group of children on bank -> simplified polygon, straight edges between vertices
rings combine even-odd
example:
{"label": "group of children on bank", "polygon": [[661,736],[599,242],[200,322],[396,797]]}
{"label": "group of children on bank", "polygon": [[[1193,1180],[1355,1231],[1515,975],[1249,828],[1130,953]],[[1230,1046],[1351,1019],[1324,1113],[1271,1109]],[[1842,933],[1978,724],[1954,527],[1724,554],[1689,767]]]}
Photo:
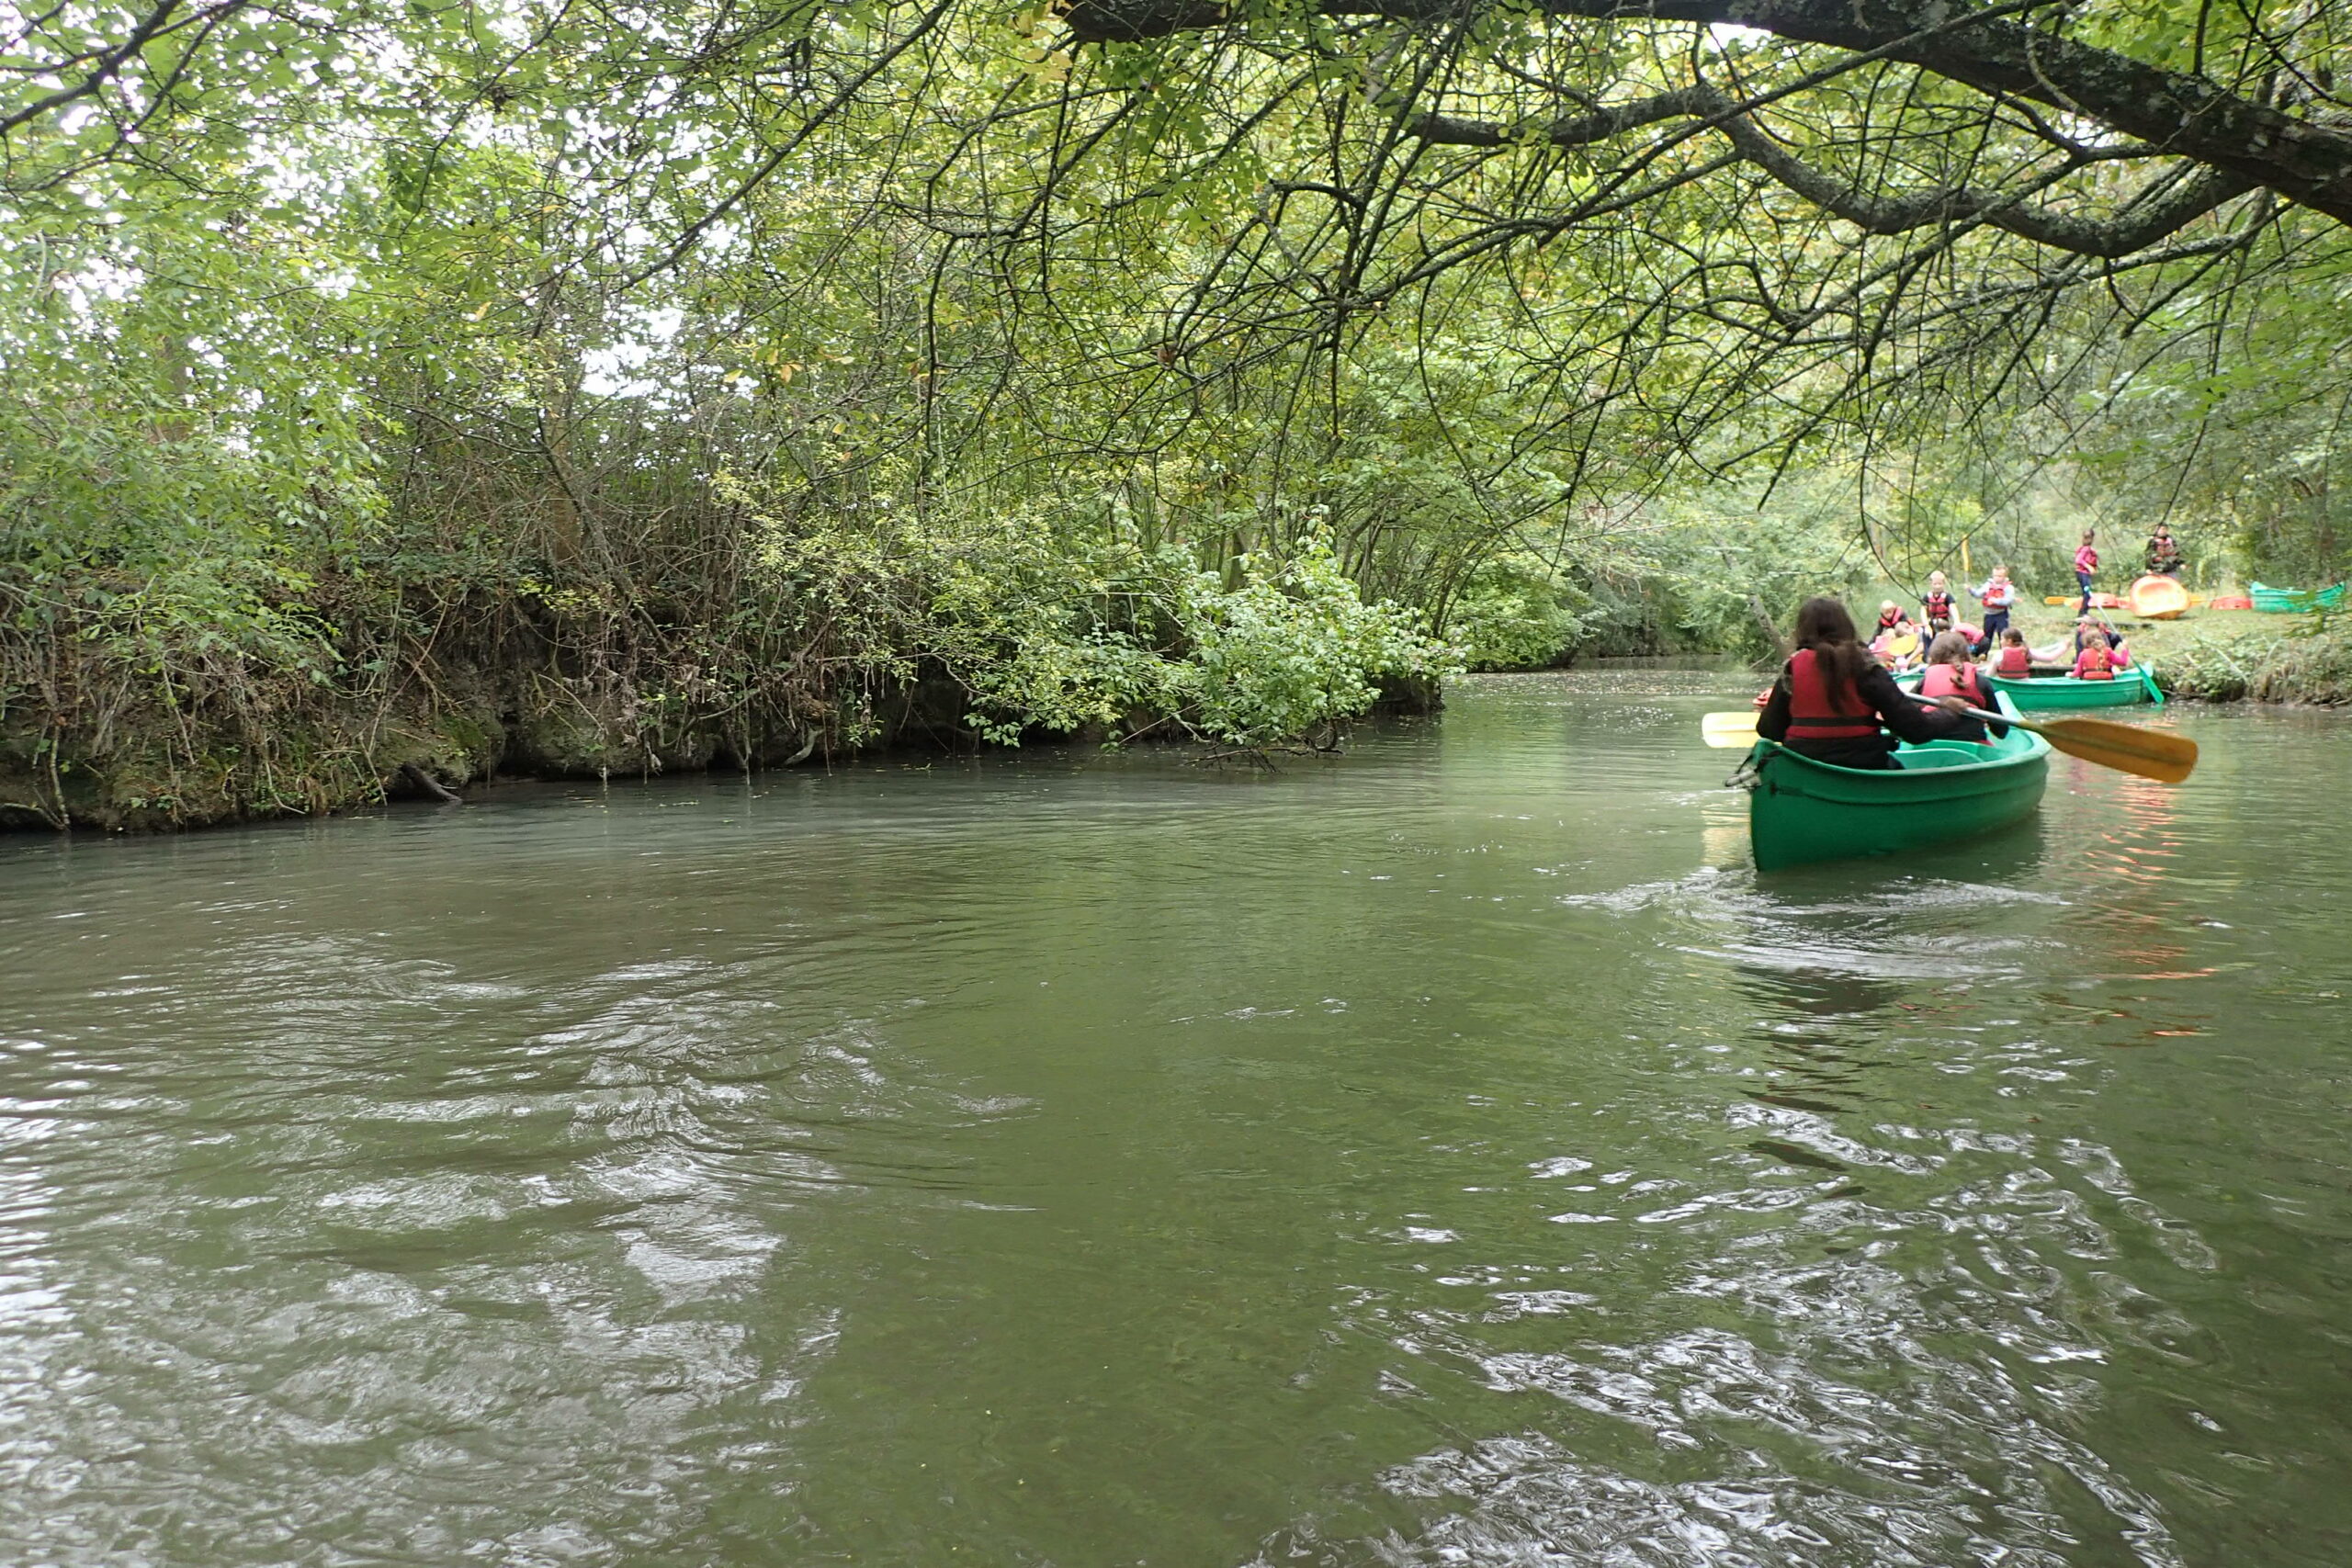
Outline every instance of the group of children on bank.
{"label": "group of children on bank", "polygon": [[2007,629],[2018,592],[2006,567],[1996,567],[1986,583],[1966,591],[1984,606],[1983,624],[1979,628],[1966,628],[1956,620],[1956,604],[1943,571],[1931,572],[1917,620],[1895,601],[1883,601],[1871,646],[1872,654],[1896,671],[1906,671],[1920,662],[1936,639],[1949,633],[1960,637],[1968,652],[1979,655],[1996,643]]}
{"label": "group of children on bank", "polygon": [[2030,648],[2009,621],[2018,593],[2005,567],[1996,567],[1986,583],[1966,591],[1985,606],[1982,627],[1971,627],[1955,620],[1955,602],[1942,571],[1932,572],[1917,618],[1894,601],[1883,601],[1869,652],[1894,672],[1904,673],[1917,668],[1983,658],[1994,674],[2024,679],[2035,664],[2073,664],[2072,673],[2083,679],[2109,679],[2132,662],[2121,635],[2084,608],[2070,649],[2063,639],[2043,648]]}

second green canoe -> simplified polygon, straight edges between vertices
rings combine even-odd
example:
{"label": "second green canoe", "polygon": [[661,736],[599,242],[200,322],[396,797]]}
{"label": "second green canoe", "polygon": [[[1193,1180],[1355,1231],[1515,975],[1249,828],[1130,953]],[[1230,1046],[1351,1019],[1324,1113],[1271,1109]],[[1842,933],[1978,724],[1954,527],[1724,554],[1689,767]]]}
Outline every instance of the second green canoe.
{"label": "second green canoe", "polygon": [[[1752,850],[1759,872],[1812,862],[1903,852],[1982,833],[2021,820],[2035,812],[2046,784],[2051,747],[2040,737],[2013,728],[2002,739],[1983,745],[1944,740],[1898,748],[1896,770],[1855,770],[1817,761],[1761,739],[1748,758],[1754,779],[1749,806]],[[2011,713],[2018,711],[2007,697],[1996,697]]]}
{"label": "second green canoe", "polygon": [[2070,676],[2020,679],[1987,676],[1987,684],[1995,694],[2009,695],[2021,714],[2088,709],[2151,703],[2160,705],[2165,700],[2154,677],[2152,667],[2143,660],[2127,672],[2107,681],[2082,681]]}

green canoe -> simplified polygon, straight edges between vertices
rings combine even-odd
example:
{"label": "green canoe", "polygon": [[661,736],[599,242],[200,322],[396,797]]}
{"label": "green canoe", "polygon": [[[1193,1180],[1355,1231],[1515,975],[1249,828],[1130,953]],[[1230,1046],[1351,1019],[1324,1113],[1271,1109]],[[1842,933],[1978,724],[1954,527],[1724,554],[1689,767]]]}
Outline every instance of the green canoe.
{"label": "green canoe", "polygon": [[[1813,761],[1770,741],[1759,740],[1747,761],[1753,776],[1749,805],[1752,849],[1758,870],[1770,871],[1804,863],[1902,852],[1988,831],[2024,819],[2035,811],[2046,784],[2050,747],[2040,737],[2015,728],[1987,746],[1946,740],[1897,748],[1895,770],[1853,770]],[[1995,697],[2007,712],[2017,712],[2007,697]]]}
{"label": "green canoe", "polygon": [[2249,592],[2254,610],[2270,613],[2309,613],[2314,609],[2333,611],[2341,606],[2346,595],[2346,584],[2340,583],[2316,591],[2277,589],[2256,582],[2252,584]]}
{"label": "green canoe", "polygon": [[2021,714],[2086,709],[2151,703],[2161,705],[2165,700],[2154,680],[2152,667],[2144,660],[2109,681],[2084,681],[2069,676],[2020,679],[1988,676],[1986,682],[1993,693],[2011,696]]}

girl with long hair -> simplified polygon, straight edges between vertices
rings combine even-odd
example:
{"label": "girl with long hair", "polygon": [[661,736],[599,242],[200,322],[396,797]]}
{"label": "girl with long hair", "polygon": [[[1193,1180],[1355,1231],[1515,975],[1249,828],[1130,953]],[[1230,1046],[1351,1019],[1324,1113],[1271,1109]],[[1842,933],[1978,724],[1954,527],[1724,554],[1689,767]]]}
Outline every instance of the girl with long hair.
{"label": "girl with long hair", "polygon": [[1958,696],[1942,696],[1932,708],[1901,689],[1859,641],[1854,625],[1843,604],[1834,598],[1815,597],[1801,605],[1795,624],[1795,649],[1770,693],[1756,727],[1759,735],[1821,761],[1861,770],[1898,767],[1892,755],[1898,739],[1916,743],[1940,739],[1966,739],[1973,724],[1959,711],[1967,705]]}

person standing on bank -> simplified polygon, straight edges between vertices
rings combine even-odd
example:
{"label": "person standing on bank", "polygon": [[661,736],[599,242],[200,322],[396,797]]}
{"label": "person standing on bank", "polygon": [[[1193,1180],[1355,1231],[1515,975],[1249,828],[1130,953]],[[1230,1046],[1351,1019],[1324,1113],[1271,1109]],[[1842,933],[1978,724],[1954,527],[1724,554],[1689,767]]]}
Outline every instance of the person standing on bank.
{"label": "person standing on bank", "polygon": [[1986,583],[1968,592],[1982,603],[1984,612],[1979,651],[1993,648],[2010,626],[2010,612],[2017,600],[2017,590],[2005,565],[1996,565]]}
{"label": "person standing on bank", "polygon": [[2149,574],[2178,578],[2183,568],[2184,556],[2167,524],[2159,521],[2146,545],[2146,570]]}
{"label": "person standing on bank", "polygon": [[2092,584],[2099,559],[2095,545],[2095,531],[2086,529],[2075,558],[2075,566],[2081,595],[2078,615],[2088,615],[2093,594]]}
{"label": "person standing on bank", "polygon": [[1871,770],[1897,768],[1893,753],[1898,739],[1913,742],[1965,738],[1973,724],[1962,712],[1966,703],[1957,696],[1939,697],[1932,708],[1901,689],[1859,640],[1850,615],[1838,599],[1815,596],[1799,609],[1793,638],[1795,649],[1770,691],[1757,723],[1757,734],[1815,760],[1842,767]]}

